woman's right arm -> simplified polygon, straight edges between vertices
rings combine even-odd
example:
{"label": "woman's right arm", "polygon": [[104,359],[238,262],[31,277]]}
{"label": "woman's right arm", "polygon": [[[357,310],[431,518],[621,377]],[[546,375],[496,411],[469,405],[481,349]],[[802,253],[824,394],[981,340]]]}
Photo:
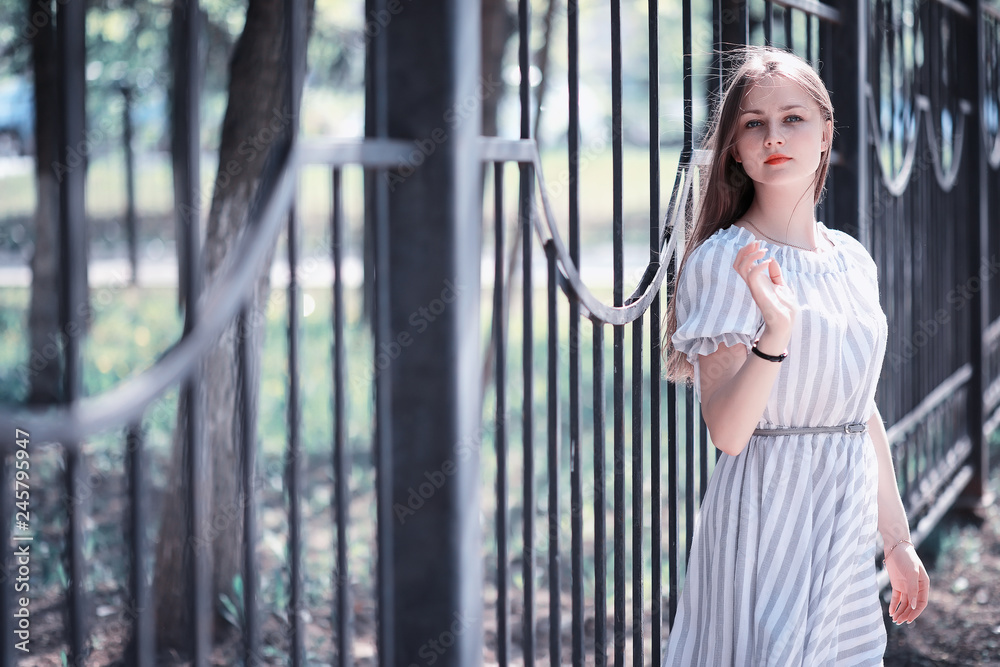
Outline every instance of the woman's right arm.
{"label": "woman's right arm", "polygon": [[[735,456],[743,451],[760,419],[780,369],[779,362],[771,362],[749,353],[745,346],[720,344],[716,351],[708,355],[699,355],[701,410],[715,446],[725,453]],[[765,327],[758,344],[760,351],[773,355],[781,353],[788,345],[794,320],[798,312],[798,304],[784,283],[779,267],[774,260],[756,263],[765,253],[754,240],[738,252],[733,267],[747,283],[754,299],[763,314]]]}

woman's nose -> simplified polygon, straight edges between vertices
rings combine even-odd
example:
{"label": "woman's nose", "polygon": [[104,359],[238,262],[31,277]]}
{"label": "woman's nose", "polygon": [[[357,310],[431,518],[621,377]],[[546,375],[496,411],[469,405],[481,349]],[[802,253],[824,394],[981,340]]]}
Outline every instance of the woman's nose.
{"label": "woman's nose", "polygon": [[[783,145],[784,142],[783,135],[776,129],[769,129],[766,135],[765,142],[765,146]],[[774,126],[770,127],[774,128]]]}

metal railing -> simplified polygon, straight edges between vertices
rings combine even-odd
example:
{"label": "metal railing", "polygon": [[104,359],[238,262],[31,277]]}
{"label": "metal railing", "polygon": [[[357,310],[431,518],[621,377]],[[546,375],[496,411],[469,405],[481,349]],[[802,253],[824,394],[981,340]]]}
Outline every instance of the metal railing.
{"label": "metal railing", "polygon": [[[491,614],[497,631],[488,643],[499,664],[559,664],[656,663],[674,615],[695,519],[716,458],[690,389],[661,381],[661,301],[683,247],[683,222],[695,204],[699,169],[709,158],[696,148],[692,57],[698,23],[691,0],[683,0],[680,54],[684,91],[683,146],[670,197],[661,197],[660,142],[649,141],[648,261],[634,290],[626,297],[625,262],[622,3],[610,1],[612,132],[612,284],[610,304],[597,296],[583,278],[581,219],[580,31],[578,2],[568,1],[568,238],[564,241],[531,127],[529,1],[519,1],[520,140],[480,138],[475,121],[440,145],[422,173],[413,168],[414,141],[429,135],[450,104],[475,94],[473,69],[479,11],[461,0],[415,9],[370,42],[369,137],[358,142],[292,142],[270,174],[256,222],[232,252],[244,260],[227,265],[206,294],[198,295],[197,90],[193,56],[179,80],[187,110],[181,210],[188,212],[181,266],[186,317],[183,337],[151,369],[98,397],[80,395],[78,335],[66,337],[66,405],[42,411],[13,408],[0,412],[0,431],[60,443],[67,461],[67,497],[78,497],[87,463],[79,444],[98,432],[127,425],[131,563],[147,564],[152,554],[140,528],[149,520],[141,421],[152,402],[178,384],[193,396],[202,357],[229,325],[248,320],[249,289],[283,229],[287,229],[289,281],[287,496],[290,595],[286,646],[293,665],[304,662],[302,497],[309,492],[301,470],[299,351],[298,221],[294,211],[298,172],[305,165],[328,166],[332,191],[331,520],[335,526],[332,617],[339,665],[353,663],[352,574],[361,565],[351,558],[350,498],[358,479],[349,464],[347,376],[354,363],[373,368],[373,494],[377,504],[375,586],[380,664],[409,664],[458,617],[467,629],[452,633],[436,664],[472,665],[483,656],[483,627]],[[834,5],[802,0],[746,3],[721,1],[712,4],[710,91],[719,91],[725,49],[760,40],[791,48],[817,64],[834,94],[840,130],[823,218],[865,241],[877,262],[892,334],[878,399],[897,461],[901,490],[919,540],[957,500],[982,501],[990,459],[984,436],[994,429],[1000,396],[1000,301],[986,285],[968,286],[982,261],[1000,249],[990,226],[1000,211],[1000,134],[989,112],[1000,98],[1000,13],[991,5],[930,2],[907,24],[902,1]],[[475,319],[479,318],[479,281],[442,319],[441,330],[384,368],[348,357],[345,334],[343,169],[359,166],[367,174],[365,219],[374,239],[374,351],[407,333],[406,319],[443,280],[480,274],[479,244],[464,206],[481,201],[479,165],[491,165],[493,274],[490,390],[482,392]],[[71,662],[85,663],[88,633],[81,512],[68,510],[67,652]],[[82,301],[82,171],[63,184],[65,327]],[[261,661],[258,531],[255,502],[244,504],[244,661]],[[239,356],[243,488],[253,488],[257,456],[250,348],[242,338]],[[152,665],[155,640],[150,587],[136,565],[127,585],[134,607],[135,665]],[[192,559],[192,655],[196,664],[207,664],[211,585],[203,561]],[[187,471],[191,481],[189,545],[206,540],[199,458],[206,455],[194,414],[189,420]],[[649,136],[660,137],[659,7],[649,0]],[[64,62],[64,138],[82,134],[82,59]],[[391,509],[436,470],[449,480],[413,521],[400,522]],[[517,222],[521,279],[508,269],[507,164],[518,165]],[[61,40],[69,59],[83,48],[82,4],[59,4]],[[15,440],[1,438],[0,509],[13,516]],[[926,62],[901,67],[897,33],[914,27],[928,32]],[[432,25],[445,25],[449,37],[422,70],[408,49]],[[0,663],[15,665],[12,577],[0,591],[5,637]],[[420,81],[397,86],[407,75],[443,85],[428,111],[416,107]],[[432,267],[413,241],[425,231],[446,257]],[[487,556],[486,582],[497,591],[494,608],[480,615],[484,585],[480,554]],[[183,46],[194,49],[196,3],[187,3]],[[948,321],[917,346],[917,333],[944,308]],[[288,1],[289,31],[301,29],[304,3]],[[945,107],[965,125],[949,136],[939,122]],[[961,309],[939,287],[970,289]],[[405,164],[414,172],[397,191],[388,184]],[[6,525],[2,556],[10,571],[12,526]],[[943,44],[931,28],[945,24],[959,37]],[[903,75],[912,83],[881,90],[875,83]],[[954,70],[971,56],[978,64],[975,77]],[[512,292],[521,300],[520,327],[508,309]],[[479,485],[494,486],[496,501],[480,503]],[[442,212],[417,210],[455,195]],[[901,113],[925,122],[884,124]],[[480,511],[485,516],[492,542],[479,534]],[[519,373],[507,367],[519,341]],[[479,427],[483,402],[494,417]],[[946,212],[967,224],[941,225]],[[857,61],[836,58],[840,52],[860,53]],[[935,87],[946,70],[949,87]]]}

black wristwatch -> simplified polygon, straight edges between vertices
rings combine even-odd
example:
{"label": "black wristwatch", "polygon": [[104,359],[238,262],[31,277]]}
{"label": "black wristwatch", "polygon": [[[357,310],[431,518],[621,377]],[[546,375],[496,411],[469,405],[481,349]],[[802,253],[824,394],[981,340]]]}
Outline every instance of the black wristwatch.
{"label": "black wristwatch", "polygon": [[787,357],[788,353],[787,349],[778,355],[770,355],[765,353],[758,349],[759,338],[754,340],[751,349],[754,354],[763,359],[774,362],[781,362]]}

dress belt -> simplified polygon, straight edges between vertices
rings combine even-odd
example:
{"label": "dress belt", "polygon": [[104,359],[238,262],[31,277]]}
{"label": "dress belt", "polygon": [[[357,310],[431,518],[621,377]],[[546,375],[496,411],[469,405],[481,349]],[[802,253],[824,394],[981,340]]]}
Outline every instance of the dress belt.
{"label": "dress belt", "polygon": [[833,426],[807,427],[789,427],[767,428],[758,428],[753,431],[753,435],[774,435],[778,436],[782,435],[801,434],[830,433],[863,434],[867,432],[867,423],[854,422]]}

